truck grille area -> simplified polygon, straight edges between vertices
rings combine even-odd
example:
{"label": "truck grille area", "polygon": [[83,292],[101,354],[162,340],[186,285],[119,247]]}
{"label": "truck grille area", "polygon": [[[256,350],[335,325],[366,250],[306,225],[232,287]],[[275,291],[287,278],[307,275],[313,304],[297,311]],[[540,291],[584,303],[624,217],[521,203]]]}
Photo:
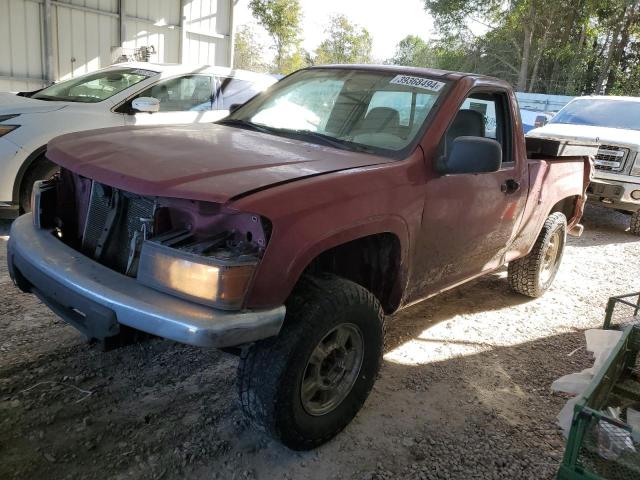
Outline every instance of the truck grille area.
{"label": "truck grille area", "polygon": [[143,240],[148,232],[146,228],[151,228],[155,211],[155,200],[124,192],[93,181],[81,242],[81,249],[86,255],[119,272],[134,276],[136,272],[138,254]]}
{"label": "truck grille area", "polygon": [[595,158],[595,168],[604,171],[621,171],[624,167],[629,151],[628,149],[616,146],[608,145],[601,145]]}

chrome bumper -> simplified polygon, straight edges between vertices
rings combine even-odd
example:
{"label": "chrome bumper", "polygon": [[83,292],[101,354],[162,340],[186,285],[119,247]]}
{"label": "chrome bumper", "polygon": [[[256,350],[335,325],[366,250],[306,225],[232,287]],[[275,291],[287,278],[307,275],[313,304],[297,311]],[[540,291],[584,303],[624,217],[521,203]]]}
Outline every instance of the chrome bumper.
{"label": "chrome bumper", "polygon": [[34,292],[56,313],[88,336],[98,338],[111,336],[117,333],[119,324],[179,342],[204,347],[230,347],[277,335],[284,321],[285,307],[281,306],[271,310],[227,312],[196,304],[165,294],[141,285],[133,278],[118,273],[92,260],[66,245],[48,231],[34,227],[31,213],[14,220],[8,245],[8,257],[9,273],[16,284],[24,290]]}
{"label": "chrome bumper", "polygon": [[598,203],[614,208],[619,208],[624,210],[635,211],[640,209],[640,201],[631,197],[632,192],[640,191],[640,183],[634,183],[611,179],[593,178],[587,190],[588,198],[591,202]]}

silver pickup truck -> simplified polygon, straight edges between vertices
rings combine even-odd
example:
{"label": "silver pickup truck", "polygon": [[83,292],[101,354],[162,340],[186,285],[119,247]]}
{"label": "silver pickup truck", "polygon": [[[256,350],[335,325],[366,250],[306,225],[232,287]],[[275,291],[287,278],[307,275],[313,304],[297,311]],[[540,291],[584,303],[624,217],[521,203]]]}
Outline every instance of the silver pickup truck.
{"label": "silver pickup truck", "polygon": [[553,139],[578,144],[598,144],[599,148],[595,160],[595,169],[594,176],[588,189],[589,200],[607,207],[631,214],[630,229],[632,234],[640,236],[640,97],[590,96],[576,98],[568,104],[546,125],[528,132],[527,137]]}

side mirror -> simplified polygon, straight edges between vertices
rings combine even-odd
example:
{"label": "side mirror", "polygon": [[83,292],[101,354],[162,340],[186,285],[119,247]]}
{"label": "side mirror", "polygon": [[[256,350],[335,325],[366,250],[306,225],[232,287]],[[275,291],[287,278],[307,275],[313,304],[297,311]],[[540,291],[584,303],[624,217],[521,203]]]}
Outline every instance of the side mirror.
{"label": "side mirror", "polygon": [[160,101],[153,97],[138,97],[132,101],[131,105],[133,110],[139,112],[154,113],[160,111]]}
{"label": "side mirror", "polygon": [[243,105],[240,103],[234,103],[229,106],[229,113],[233,113],[234,112]]}
{"label": "side mirror", "polygon": [[450,150],[439,166],[439,173],[446,174],[481,173],[495,172],[500,169],[502,162],[502,148],[499,142],[493,139],[471,136],[462,136],[454,139]]}

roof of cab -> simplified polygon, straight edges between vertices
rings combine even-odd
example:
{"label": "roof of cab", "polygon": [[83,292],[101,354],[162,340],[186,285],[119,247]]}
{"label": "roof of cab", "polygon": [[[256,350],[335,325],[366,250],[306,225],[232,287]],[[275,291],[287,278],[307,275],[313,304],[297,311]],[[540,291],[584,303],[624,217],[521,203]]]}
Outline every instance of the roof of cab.
{"label": "roof of cab", "polygon": [[419,75],[425,75],[440,78],[447,80],[458,80],[467,77],[471,77],[480,80],[487,80],[501,84],[505,83],[503,80],[493,77],[471,73],[460,72],[421,67],[394,65],[372,64],[329,64],[327,65],[320,65],[308,67],[310,69],[335,68],[336,69],[352,69],[383,72],[400,74]]}

